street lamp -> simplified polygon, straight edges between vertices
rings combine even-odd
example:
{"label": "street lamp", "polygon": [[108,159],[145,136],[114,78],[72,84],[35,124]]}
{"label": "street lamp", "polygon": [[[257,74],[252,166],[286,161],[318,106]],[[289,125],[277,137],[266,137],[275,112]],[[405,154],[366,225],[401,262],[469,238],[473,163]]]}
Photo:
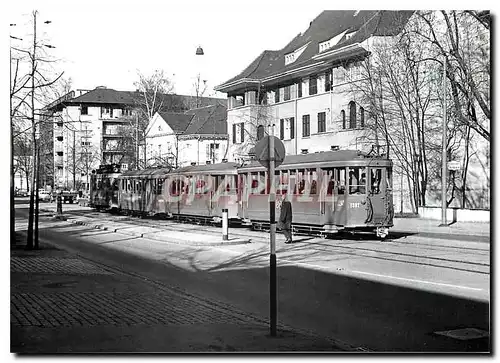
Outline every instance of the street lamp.
{"label": "street lamp", "polygon": [[199,45],[196,51],[196,55],[204,55],[204,52],[202,47],[200,46]]}

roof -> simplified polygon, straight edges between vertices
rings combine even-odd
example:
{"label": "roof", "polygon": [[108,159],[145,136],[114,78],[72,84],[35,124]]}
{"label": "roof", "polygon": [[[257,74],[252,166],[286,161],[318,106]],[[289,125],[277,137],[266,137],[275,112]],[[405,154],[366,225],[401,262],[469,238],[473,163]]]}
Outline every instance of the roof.
{"label": "roof", "polygon": [[[284,160],[280,167],[289,165],[310,163],[333,162],[343,162],[348,161],[361,160],[366,158],[375,159],[382,159],[381,157],[369,156],[365,153],[355,150],[341,150],[337,151],[329,151],[305,154],[293,155],[286,155]],[[251,163],[241,167],[241,169],[250,168],[258,168],[262,165],[257,161],[252,161]]]}
{"label": "roof", "polygon": [[172,170],[168,168],[151,168],[149,169],[137,170],[127,171],[123,173],[118,177],[120,178],[139,177],[143,177],[145,176],[150,178],[154,178],[164,176]]}
{"label": "roof", "polygon": [[224,105],[213,105],[190,110],[186,111],[185,114],[192,115],[191,122],[183,134],[207,134],[211,135],[220,134],[227,134],[227,109]]}
{"label": "roof", "polygon": [[175,133],[183,133],[189,125],[193,116],[188,114],[183,113],[171,112],[158,112],[158,113],[172,129]]}
{"label": "roof", "polygon": [[[263,80],[268,77],[316,63],[328,63],[312,58],[319,54],[319,44],[336,36],[341,36],[337,44],[322,53],[329,52],[362,42],[372,36],[395,35],[400,32],[414,11],[346,11],[328,10],[321,13],[311,22],[309,27],[303,34],[299,34],[282,49],[275,51],[266,50],[247,66],[241,73],[215,88],[219,90],[225,89],[229,84],[247,79],[254,80]],[[293,52],[306,45],[305,49],[292,64],[285,65],[285,55]],[[347,39],[346,34],[353,35]]]}
{"label": "roof", "polygon": [[[129,106],[133,106],[141,104],[143,95],[137,91],[118,91],[110,88],[102,87],[97,87],[75,98],[73,91],[46,106],[45,109],[60,109],[66,105],[94,104],[109,104]],[[160,94],[156,96],[160,98],[167,109],[178,112],[182,112],[192,107],[197,97],[187,95],[167,94]],[[203,106],[221,104],[227,107],[227,99],[223,98],[205,97],[198,97],[198,103]]]}
{"label": "roof", "polygon": [[209,172],[214,173],[219,173],[228,171],[231,172],[236,172],[237,168],[239,167],[239,163],[229,162],[224,163],[210,164],[198,165],[188,166],[177,169],[172,171],[172,173],[182,174],[187,173]]}

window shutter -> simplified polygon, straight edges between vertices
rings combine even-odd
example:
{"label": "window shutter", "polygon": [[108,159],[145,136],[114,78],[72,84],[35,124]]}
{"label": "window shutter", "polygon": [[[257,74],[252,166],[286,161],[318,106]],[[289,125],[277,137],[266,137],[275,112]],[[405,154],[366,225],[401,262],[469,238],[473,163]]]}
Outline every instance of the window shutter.
{"label": "window shutter", "polygon": [[244,123],[240,123],[241,140],[242,144],[244,141]]}
{"label": "window shutter", "polygon": [[280,119],[280,139],[283,140],[284,138],[284,119]]}
{"label": "window shutter", "polygon": [[291,117],[290,120],[290,139],[294,139],[295,137],[295,124],[294,117]]}
{"label": "window shutter", "polygon": [[233,144],[236,144],[236,124],[234,124],[233,123],[232,128]]}

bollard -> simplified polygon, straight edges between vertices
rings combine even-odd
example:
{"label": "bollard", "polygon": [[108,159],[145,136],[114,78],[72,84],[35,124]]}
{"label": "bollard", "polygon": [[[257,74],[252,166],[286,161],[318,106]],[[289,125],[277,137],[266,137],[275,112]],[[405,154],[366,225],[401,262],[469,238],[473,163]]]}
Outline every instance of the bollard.
{"label": "bollard", "polygon": [[223,233],[222,239],[226,241],[228,240],[228,209],[222,209],[222,235]]}

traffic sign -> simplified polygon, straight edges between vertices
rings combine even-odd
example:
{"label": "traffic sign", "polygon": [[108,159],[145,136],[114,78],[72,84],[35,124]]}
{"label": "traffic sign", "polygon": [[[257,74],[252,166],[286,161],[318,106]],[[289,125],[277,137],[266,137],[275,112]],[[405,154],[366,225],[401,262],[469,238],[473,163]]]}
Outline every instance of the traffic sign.
{"label": "traffic sign", "polygon": [[455,170],[460,170],[460,162],[458,161],[451,161],[447,163],[448,170],[457,171]]}
{"label": "traffic sign", "polygon": [[278,137],[272,136],[266,136],[259,141],[256,145],[254,149],[256,159],[258,160],[260,164],[269,169],[269,145],[271,137],[274,139],[274,151],[275,167],[277,167],[283,163],[286,153],[285,148],[283,143]]}

